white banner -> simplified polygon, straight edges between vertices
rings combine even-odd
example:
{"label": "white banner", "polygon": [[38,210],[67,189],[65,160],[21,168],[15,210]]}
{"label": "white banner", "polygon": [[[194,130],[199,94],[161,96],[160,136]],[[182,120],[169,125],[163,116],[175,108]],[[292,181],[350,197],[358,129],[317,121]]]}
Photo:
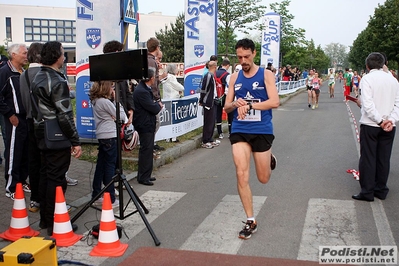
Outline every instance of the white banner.
{"label": "white banner", "polygon": [[261,61],[261,65],[267,67],[267,63],[272,63],[273,67],[278,68],[280,63],[280,52],[281,30],[281,17],[279,14],[271,12],[266,14],[264,18],[264,25],[265,29],[262,33]]}
{"label": "white banner", "polygon": [[76,28],[76,73],[77,77],[76,84],[76,119],[77,129],[80,137],[84,139],[91,139],[95,138],[95,127],[94,120],[88,94],[91,86],[89,70],[89,55],[102,54],[103,44],[112,40],[121,40],[121,35],[120,12],[120,6],[119,1],[109,0],[77,0],[76,7],[77,11]]}
{"label": "white banner", "polygon": [[155,140],[162,140],[180,136],[202,126],[203,122],[202,107],[198,105],[199,93],[194,95],[188,96],[181,98],[177,100],[170,100],[162,101],[164,107],[160,113],[160,127],[155,137]]}
{"label": "white banner", "polygon": [[185,90],[184,95],[195,94],[199,87],[201,82],[205,64],[209,59],[211,55],[216,55],[217,47],[217,0],[203,0],[197,1],[185,0],[185,49],[184,53],[185,71],[184,70],[185,80],[184,84]]}

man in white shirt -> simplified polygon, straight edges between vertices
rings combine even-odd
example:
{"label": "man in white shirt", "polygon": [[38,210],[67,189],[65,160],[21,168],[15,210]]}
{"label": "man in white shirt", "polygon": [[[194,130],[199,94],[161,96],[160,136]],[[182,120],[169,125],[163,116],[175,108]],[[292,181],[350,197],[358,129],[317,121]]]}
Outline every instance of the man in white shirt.
{"label": "man in white shirt", "polygon": [[392,75],[383,71],[383,67],[385,62],[384,57],[379,53],[371,53],[366,60],[366,67],[371,72],[363,77],[360,83],[362,108],[360,122],[361,126],[360,131],[360,148],[361,154],[359,162],[360,182],[361,189],[360,193],[352,196],[353,199],[365,201],[374,201],[374,197],[384,200],[388,193],[387,181],[390,169],[390,159],[395,133],[395,124],[399,119],[399,83]]}

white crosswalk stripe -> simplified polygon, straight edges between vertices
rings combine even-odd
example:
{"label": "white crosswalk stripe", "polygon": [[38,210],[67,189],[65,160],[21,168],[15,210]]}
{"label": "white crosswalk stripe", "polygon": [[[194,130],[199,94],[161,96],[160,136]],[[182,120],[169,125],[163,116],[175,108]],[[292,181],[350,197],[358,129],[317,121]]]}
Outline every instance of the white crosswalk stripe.
{"label": "white crosswalk stripe", "polygon": [[[360,246],[361,242],[356,215],[356,203],[351,200],[343,200],[311,198],[308,202],[305,221],[298,221],[303,227],[301,240],[298,251],[297,260],[318,261],[319,246]],[[179,249],[184,250],[229,254],[239,254],[240,246],[245,242],[237,237],[240,229],[240,223],[245,216],[240,199],[238,195],[226,195],[203,221],[199,221],[199,225],[186,239]],[[187,194],[180,192],[156,191],[149,190],[139,198],[150,211],[146,216],[148,222],[152,222],[169,209]],[[70,247],[58,249],[58,257],[64,260],[79,261],[92,265],[98,265],[104,262],[107,258],[87,256],[98,241],[94,240],[93,246],[89,246],[86,242],[81,241]],[[116,222],[124,227],[130,240],[143,230],[145,225],[138,214],[121,221]],[[265,206],[267,197],[263,196],[253,196],[254,214],[255,218]],[[135,211],[135,206],[130,204],[126,212]],[[126,242],[129,240],[123,237],[120,242]],[[162,229],[154,228],[155,233]],[[388,233],[392,236],[390,229]]]}
{"label": "white crosswalk stripe", "polygon": [[338,245],[343,246],[349,245],[358,246],[360,245],[359,232],[356,218],[356,214],[354,201],[350,200],[338,200],[313,198],[309,200],[307,212],[303,229],[301,242],[297,258],[299,260],[303,260],[318,261],[319,246],[334,246]]}
{"label": "white crosswalk stripe", "polygon": [[[146,216],[149,223],[150,223],[171,207],[187,193],[160,191],[155,191],[149,190],[139,198],[150,212]],[[58,248],[58,257],[64,260],[79,261],[91,265],[99,265],[108,258],[106,257],[92,257],[88,255],[93,248],[97,244],[96,240],[93,246],[88,246],[86,242],[82,241],[78,241],[74,246]],[[118,220],[117,223],[124,227],[125,230],[130,239],[146,228],[144,223],[139,213],[121,221]],[[134,204],[130,204],[125,213],[129,213],[136,210]],[[127,238],[122,238],[120,242],[126,242]]]}
{"label": "white crosswalk stripe", "polygon": [[[203,222],[198,227],[181,247],[182,250],[188,250],[219,253],[230,254],[237,254],[238,251],[243,241],[237,237],[240,229],[238,221],[242,221],[243,217],[244,218],[242,205],[238,195],[226,195],[222,200]],[[253,199],[253,203],[254,215],[257,215],[264,204],[266,197],[254,196]]]}

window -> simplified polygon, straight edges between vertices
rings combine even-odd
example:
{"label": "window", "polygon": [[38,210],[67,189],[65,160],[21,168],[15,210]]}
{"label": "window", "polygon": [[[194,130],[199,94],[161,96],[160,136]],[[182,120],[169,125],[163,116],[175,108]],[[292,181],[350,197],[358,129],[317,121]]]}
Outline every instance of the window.
{"label": "window", "polygon": [[[76,38],[76,25],[75,21],[69,20],[61,20],[41,19],[37,19],[25,18],[25,41],[28,42],[36,41],[40,42],[53,41],[58,41],[62,42],[69,43],[75,42]],[[11,19],[10,21],[10,35],[11,33]]]}
{"label": "window", "polygon": [[6,38],[10,40],[8,41],[12,41],[12,36],[11,23],[11,19],[10,17],[6,17]]}

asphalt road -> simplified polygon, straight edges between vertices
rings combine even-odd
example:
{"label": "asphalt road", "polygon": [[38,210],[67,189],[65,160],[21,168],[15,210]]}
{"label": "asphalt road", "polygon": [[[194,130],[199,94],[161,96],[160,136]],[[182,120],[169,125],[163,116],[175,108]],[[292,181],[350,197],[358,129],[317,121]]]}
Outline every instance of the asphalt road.
{"label": "asphalt road", "polygon": [[[385,245],[398,245],[399,223],[397,199],[399,198],[398,166],[399,152],[396,144],[393,150],[389,186],[391,190],[385,201],[376,200],[372,203],[353,201],[350,195],[359,193],[359,184],[346,170],[358,167],[359,150],[354,121],[358,123],[360,111],[356,104],[343,102],[342,90],[337,83],[335,98],[329,98],[326,83],[322,86],[318,109],[312,110],[307,107],[307,95],[305,91],[292,98],[273,112],[276,139],[273,144],[273,153],[278,157],[278,164],[269,183],[265,185],[260,184],[256,178],[254,168],[251,168],[251,182],[256,215],[259,225],[258,232],[248,241],[238,240],[237,235],[245,218],[237,193],[234,167],[231,154],[231,148],[228,139],[223,139],[220,146],[211,150],[203,149],[194,150],[170,164],[159,168],[155,173],[158,179],[153,187],[138,186],[133,182],[133,186],[145,205],[149,204],[151,226],[164,248],[191,250],[266,257],[310,260],[318,261],[318,246],[341,245],[357,246],[362,245],[376,246]],[[153,241],[140,218],[136,215],[136,224],[141,228],[129,242],[129,253],[143,246],[155,246]],[[122,261],[123,257],[104,261],[103,265]],[[151,212],[156,212],[155,217],[151,216]]]}
{"label": "asphalt road", "polygon": [[[258,223],[258,232],[248,241],[239,240],[237,236],[246,218],[237,193],[235,173],[229,140],[224,138],[220,146],[210,150],[201,148],[190,152],[170,164],[161,167],[154,173],[158,179],[153,187],[138,185],[136,180],[131,181],[134,190],[150,212],[146,216],[163,248],[200,251],[251,256],[308,260],[318,261],[319,246],[366,246],[399,245],[399,217],[397,203],[399,197],[398,166],[399,152],[395,141],[391,162],[391,170],[389,182],[390,192],[386,200],[369,203],[351,200],[351,195],[359,193],[359,184],[346,170],[358,167],[359,149],[354,121],[358,122],[361,110],[353,103],[345,103],[338,82],[335,94],[336,98],[329,98],[326,84],[322,85],[319,108],[313,110],[308,108],[306,91],[300,93],[272,112],[276,136],[272,150],[279,162],[268,184],[263,185],[257,181],[253,164],[251,168],[251,185],[254,198],[254,209]],[[125,229],[129,239],[124,236],[121,241],[130,244],[124,256],[115,258],[91,257],[87,255],[93,247],[81,241],[72,247],[58,249],[58,258],[74,260],[93,265],[116,265],[137,249],[144,246],[154,247],[154,242],[138,213],[122,221],[117,220]],[[77,221],[79,228],[90,227],[90,223],[100,219],[100,212],[89,208]]]}

